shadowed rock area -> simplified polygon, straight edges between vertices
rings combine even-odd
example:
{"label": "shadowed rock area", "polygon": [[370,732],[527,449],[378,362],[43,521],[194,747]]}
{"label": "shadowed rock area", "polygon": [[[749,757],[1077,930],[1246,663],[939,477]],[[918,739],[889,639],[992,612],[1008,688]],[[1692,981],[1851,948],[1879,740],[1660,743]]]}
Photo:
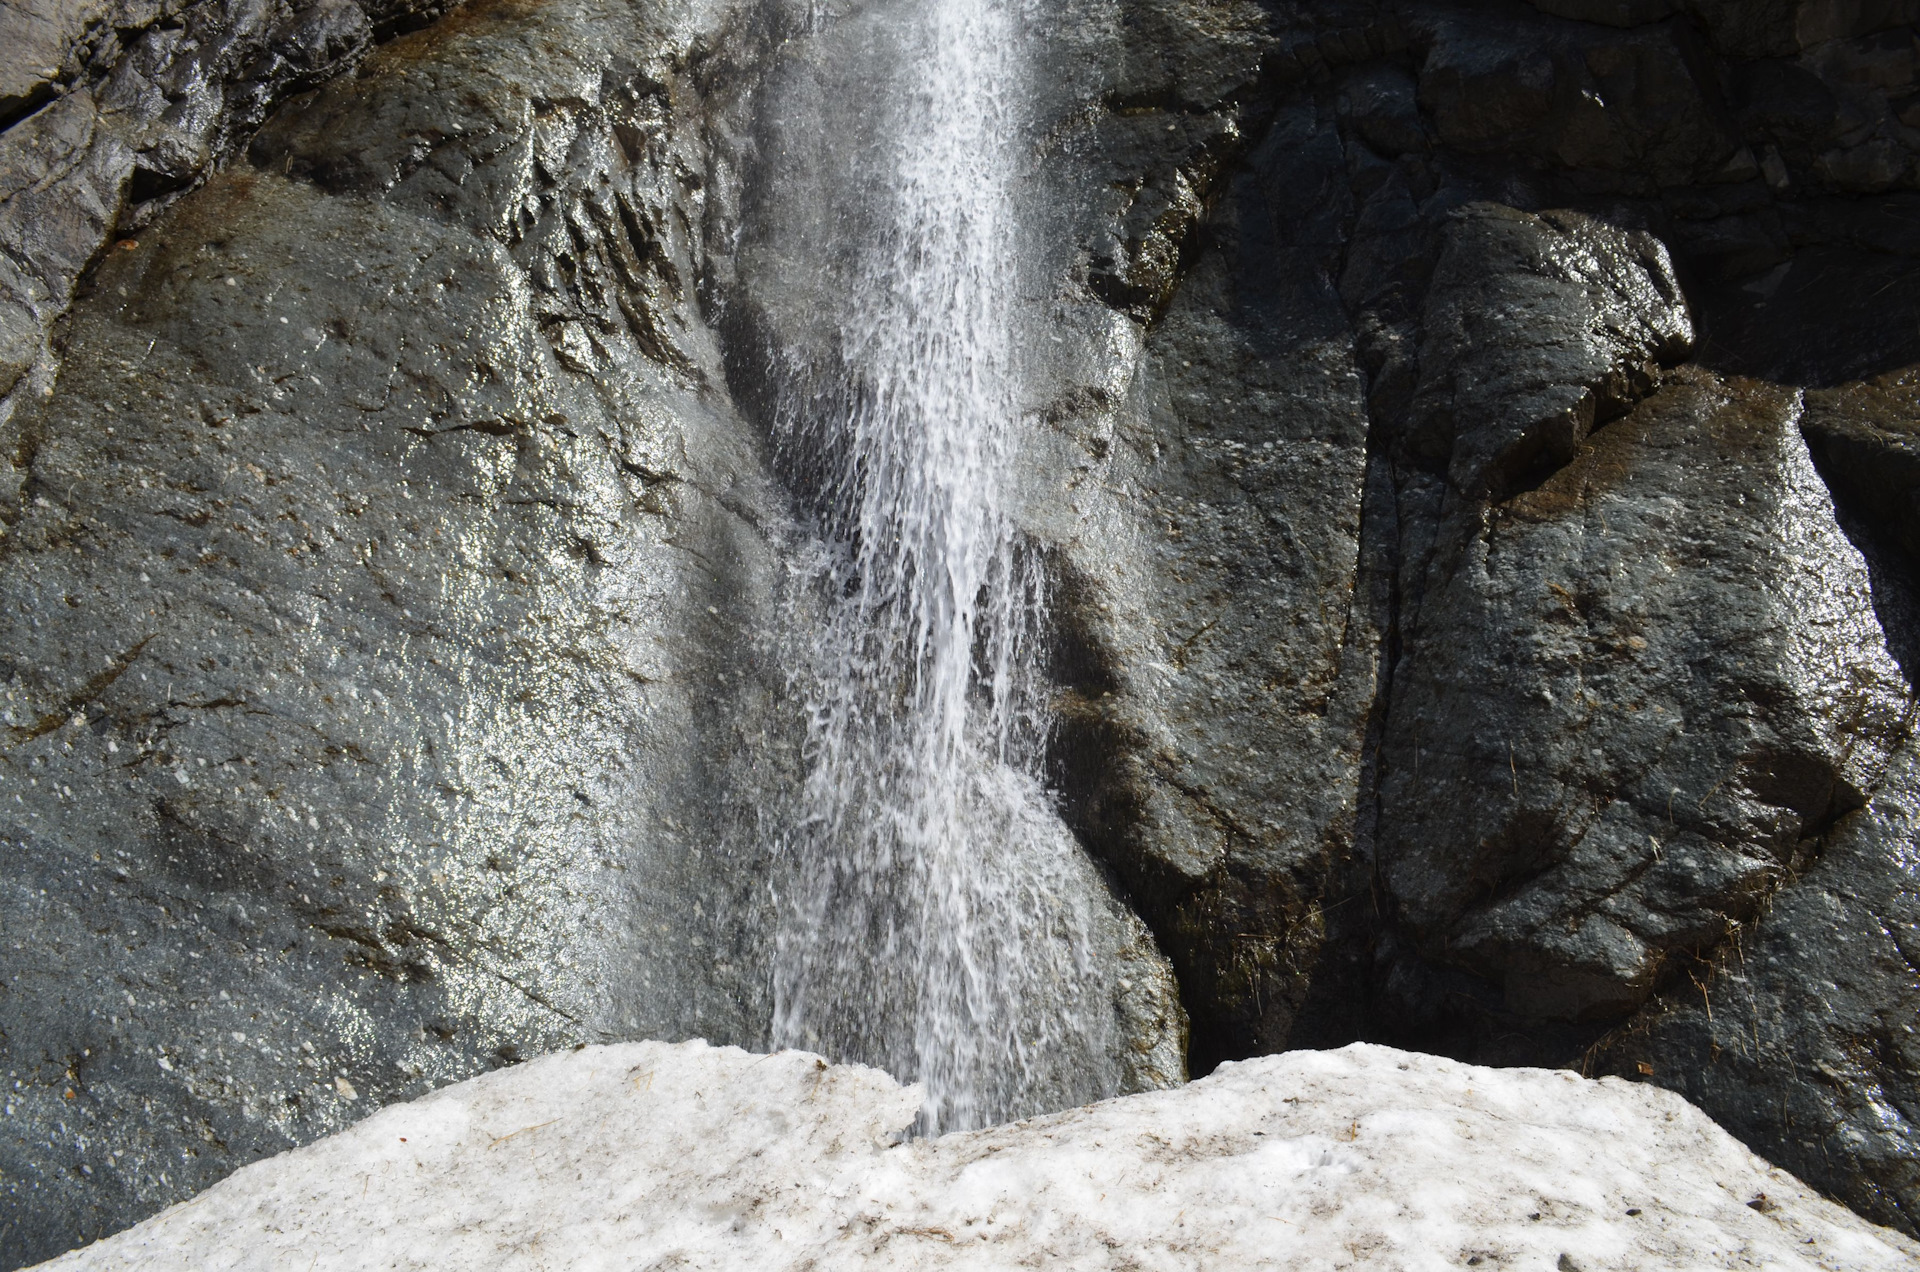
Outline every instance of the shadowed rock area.
{"label": "shadowed rock area", "polygon": [[[1047,0],[1030,27],[1041,75],[1021,127],[1023,402],[1016,512],[1049,577],[1057,719],[1050,766],[1064,820],[1177,973],[1196,1076],[1224,1059],[1367,1039],[1483,1063],[1581,1067],[1674,1088],[1759,1152],[1872,1219],[1920,1234],[1919,949],[1911,728],[1920,555],[1920,9],[1894,1]],[[6,10],[0,118],[0,634],[0,933],[0,1253],[13,1268],[126,1225],[251,1161],[451,1079],[572,1042],[697,1035],[754,1046],[765,1031],[767,822],[796,780],[800,729],[774,640],[795,478],[768,459],[766,341],[807,332],[808,286],[747,214],[788,208],[797,236],[834,232],[768,86],[831,82],[866,9],[519,0],[438,10],[188,3],[171,8],[30,4]],[[1165,1039],[1178,1023],[1143,998],[1128,1037]]]}

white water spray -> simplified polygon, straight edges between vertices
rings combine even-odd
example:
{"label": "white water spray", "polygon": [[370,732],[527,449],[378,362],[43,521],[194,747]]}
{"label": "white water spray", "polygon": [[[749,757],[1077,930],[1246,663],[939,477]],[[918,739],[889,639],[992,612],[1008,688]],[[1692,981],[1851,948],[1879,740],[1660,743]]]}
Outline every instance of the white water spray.
{"label": "white water spray", "polygon": [[1119,1080],[1111,990],[1089,965],[1089,871],[1038,779],[1047,723],[1040,671],[1043,589],[1038,564],[1022,551],[1006,508],[1017,416],[1015,175],[1025,75],[1012,0],[912,0],[892,82],[873,107],[894,112],[860,166],[872,169],[858,225],[839,227],[856,245],[832,365],[790,368],[776,412],[777,441],[790,469],[810,472],[820,518],[816,566],[803,587],[826,616],[798,680],[809,711],[808,768],[799,814],[786,836],[775,974],[775,1041],[875,1064],[928,1086],[924,1131],[966,1128],[1112,1094]]}

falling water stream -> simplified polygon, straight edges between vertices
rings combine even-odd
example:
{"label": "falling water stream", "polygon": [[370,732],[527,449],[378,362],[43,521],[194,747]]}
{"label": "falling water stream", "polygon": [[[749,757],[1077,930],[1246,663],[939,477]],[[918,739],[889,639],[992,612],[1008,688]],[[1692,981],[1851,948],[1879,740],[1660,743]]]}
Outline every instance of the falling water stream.
{"label": "falling water stream", "polygon": [[829,353],[786,372],[773,426],[789,469],[810,471],[817,511],[802,589],[819,616],[795,682],[808,714],[807,771],[798,807],[785,832],[774,982],[775,1040],[877,1065],[927,1086],[921,1125],[929,1133],[981,1125],[1114,1092],[1114,1003],[1090,965],[1087,869],[1038,776],[1048,727],[1043,688],[1044,585],[1039,568],[1016,534],[1008,506],[1018,410],[1016,171],[1026,75],[1012,0],[907,0],[889,35],[895,74],[872,90],[884,121],[842,181],[863,199],[858,217],[842,219],[833,249],[852,252]]}

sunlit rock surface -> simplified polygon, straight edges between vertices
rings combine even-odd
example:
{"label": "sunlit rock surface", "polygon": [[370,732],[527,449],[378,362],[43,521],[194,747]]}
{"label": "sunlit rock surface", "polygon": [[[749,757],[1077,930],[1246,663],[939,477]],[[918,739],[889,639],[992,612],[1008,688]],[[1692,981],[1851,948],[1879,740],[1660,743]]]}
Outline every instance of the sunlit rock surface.
{"label": "sunlit rock surface", "polygon": [[[1681,1090],[1750,1145],[1873,1218],[1920,1232],[1915,782],[1903,752],[1917,655],[1920,57],[1913,4],[1705,0],[1044,0],[1026,29],[1039,75],[1020,147],[1026,336],[1019,513],[1053,588],[1059,808],[1153,989],[1120,1005],[1161,1076],[1185,1008],[1195,1068],[1276,1049],[1371,1039],[1483,1062],[1583,1066]],[[805,315],[804,277],[761,268],[742,209],[768,205],[830,239],[795,141],[848,139],[764,88],[770,70],[835,86],[826,106],[864,115],[846,44],[875,6],[487,2],[450,13],[413,3],[17,0],[0,17],[0,1047],[0,1266],[19,1266],[138,1220],[246,1163],[509,1057],[581,1041],[694,1034],[752,1044],[765,1018],[763,823],[796,776],[782,657],[759,639],[784,567],[745,321],[753,304]]]}
{"label": "sunlit rock surface", "polygon": [[0,590],[6,992],[0,998],[8,1092],[0,1155],[0,1246],[10,1259],[43,1258],[174,1202],[244,1162],[341,1127],[373,1107],[559,1044],[637,1036],[754,1038],[764,1012],[753,916],[762,846],[739,819],[758,782],[742,755],[777,769],[782,741],[765,713],[774,669],[757,652],[776,566],[755,440],[729,406],[694,294],[705,246],[685,207],[706,159],[664,109],[695,42],[725,14],[594,4],[493,6],[391,44],[256,140],[268,167],[225,171],[101,261],[64,328],[65,373],[12,417]]}
{"label": "sunlit rock surface", "polygon": [[1618,1018],[1646,999],[1672,953],[1710,948],[1755,914],[1765,896],[1813,853],[1802,844],[1861,803],[1880,780],[1906,708],[1904,685],[1875,620],[1866,565],[1840,529],[1799,434],[1793,396],[1694,374],[1676,377],[1541,485],[1495,506],[1447,495],[1418,605],[1406,611],[1411,644],[1388,732],[1382,873],[1413,933],[1430,948],[1499,982],[1508,1006],[1523,1014],[1570,1021]]}
{"label": "sunlit rock surface", "polygon": [[[61,322],[61,375],[0,418],[0,726],[4,1120],[0,1122],[0,1265],[35,1261],[138,1220],[250,1161],[330,1132],[387,1103],[555,1046],[649,1036],[764,1043],[769,1012],[770,852],[796,783],[800,711],[784,697],[795,630],[781,609],[789,502],[770,475],[763,421],[739,409],[710,319],[727,295],[769,29],[732,4],[482,3],[375,50],[348,76],[293,99],[202,185],[128,223]],[[1160,1086],[1184,1077],[1184,1012],[1152,937],[1069,836],[1055,828],[1072,887],[1098,928],[1083,974],[1103,1018],[1100,1091]]]}
{"label": "sunlit rock surface", "polygon": [[372,45],[427,24],[451,7],[445,0],[269,0],[265,3],[179,0],[17,0],[0,8],[0,244],[0,420],[51,381],[58,367],[58,340],[47,340],[85,273],[114,236],[144,226],[235,151],[280,102],[353,68]]}
{"label": "sunlit rock surface", "polygon": [[804,1052],[759,1056],[697,1043],[602,1046],[545,1057],[384,1111],[345,1133],[256,1165],[131,1231],[46,1265],[64,1272],[117,1269],[576,1268],[1300,1268],[1304,1267],[1819,1268],[1850,1272],[1911,1267],[1920,1246],[1856,1218],[1755,1156],[1677,1096],[1652,1088],[1533,1069],[1492,1070],[1367,1045],[1236,1063],[1180,1090],[1128,1097],[990,1130],[901,1142],[920,1097],[875,1069],[829,1065]]}

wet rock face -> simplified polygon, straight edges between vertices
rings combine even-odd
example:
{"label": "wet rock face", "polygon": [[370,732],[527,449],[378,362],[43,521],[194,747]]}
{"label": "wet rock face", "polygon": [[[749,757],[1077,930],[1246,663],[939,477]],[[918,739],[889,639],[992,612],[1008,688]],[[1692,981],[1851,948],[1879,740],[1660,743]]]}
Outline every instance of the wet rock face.
{"label": "wet rock face", "polygon": [[1326,156],[1280,132],[1218,199],[1181,288],[1132,358],[1132,382],[1104,420],[1079,404],[1102,402],[1086,387],[1055,425],[1076,430],[1089,463],[1056,523],[1064,587],[1057,603],[1069,648],[1060,771],[1081,834],[1114,865],[1184,976],[1199,1062],[1285,1046],[1327,934],[1318,907],[1346,858],[1378,622],[1356,577],[1367,466],[1364,388],[1335,294],[1320,283],[1329,244],[1295,222],[1327,184]]}
{"label": "wet rock face", "polygon": [[[1111,863],[1182,972],[1199,1072],[1218,1057],[1368,1036],[1485,1059],[1598,1065],[1680,1086],[1693,1063],[1673,1030],[1653,1035],[1631,1064],[1606,1058],[1614,1035],[1683,1003],[1878,794],[1907,730],[1912,604],[1909,365],[1919,360],[1908,208],[1918,140],[1903,121],[1917,47],[1904,10],[1767,10],[1542,4],[1535,9],[1218,6],[1116,6],[1109,21],[1155,48],[1153,57],[1058,59],[1087,70],[1054,129],[1065,168],[1092,173],[1057,236],[1080,251],[1061,271],[1135,321],[1120,336],[1061,299],[1059,333],[1090,332],[1038,414],[1059,436],[1047,471],[1070,471],[1068,512],[1036,517],[1036,534],[1060,545],[1063,702],[1059,782],[1083,839]],[[1794,1158],[1820,1185],[1898,1222],[1918,1141],[1905,1113],[1833,1105],[1834,1132],[1873,1136],[1874,1153]],[[1911,1062],[1807,993],[1777,1003],[1784,1036],[1842,1038],[1872,1082],[1904,1091]],[[1729,1083],[1684,1086],[1764,1152],[1797,1152],[1787,1115],[1737,1104]],[[1861,964],[1860,1001],[1904,1002],[1897,966]],[[1794,1069],[1767,1078],[1812,1100]]]}
{"label": "wet rock face", "polygon": [[0,45],[9,51],[0,79],[0,246],[0,416],[17,408],[19,381],[37,367],[33,387],[49,383],[56,367],[45,337],[71,301],[78,279],[116,234],[146,225],[181,191],[198,183],[288,96],[349,70],[375,42],[426,24],[450,7],[441,0],[313,0],[306,3],[196,3],[191,0],[35,0],[0,9]]}
{"label": "wet rock face", "polygon": [[1908,560],[1920,560],[1920,415],[1920,368],[1908,367],[1878,377],[1808,394],[1803,430],[1822,473],[1844,506],[1857,510],[1868,534]]}
{"label": "wet rock face", "polygon": [[1571,212],[1554,212],[1538,218],[1500,205],[1468,205],[1447,226],[1422,317],[1418,385],[1413,396],[1404,451],[1412,459],[1444,464],[1450,486],[1469,499],[1501,498],[1518,492],[1568,464],[1595,425],[1617,417],[1650,386],[1660,366],[1676,363],[1693,348],[1693,324],[1664,246],[1646,233],[1627,233]]}
{"label": "wet rock face", "polygon": [[1421,375],[1401,453],[1446,473],[1406,484],[1408,519],[1437,514],[1401,619],[1404,648],[1383,748],[1379,853],[1383,880],[1412,936],[1426,951],[1490,977],[1519,1015],[1574,1021],[1615,1019],[1646,999],[1671,952],[1714,948],[1797,863],[1814,831],[1864,800],[1901,725],[1906,691],[1875,621],[1866,566],[1840,529],[1796,427],[1801,407],[1792,392],[1689,375],[1674,380],[1582,447],[1596,421],[1623,409],[1692,344],[1687,308],[1658,242],[1571,216],[1469,206],[1449,226],[1422,317]]}
{"label": "wet rock face", "polygon": [[[695,199],[708,154],[659,109],[707,28],[620,6],[495,6],[394,44],[255,143],[269,167],[222,172],[97,267],[64,327],[60,386],[13,415],[0,584],[6,941],[0,1034],[9,1091],[0,1154],[0,1248],[19,1265],[120,1227],[260,1156],[342,1126],[373,1106],[539,1051],[606,1036],[754,1037],[762,1027],[758,843],[736,830],[782,743],[765,709],[772,670],[758,651],[773,566],[756,442],[714,390],[718,357],[692,299],[705,255]],[[429,161],[322,182],[331,146],[364,157],[391,145]]]}
{"label": "wet rock face", "polygon": [[[918,0],[881,0],[828,25],[793,16],[760,69],[751,145],[743,148],[740,215],[723,309],[729,387],[755,425],[778,441],[772,463],[798,511],[780,637],[791,677],[787,709],[798,716],[835,700],[839,669],[821,667],[810,642],[845,639],[827,613],[831,579],[815,562],[846,544],[818,533],[816,520],[846,513],[826,503],[863,497],[842,456],[822,456],[830,447],[861,447],[836,426],[870,385],[862,377],[889,371],[884,354],[864,367],[845,345],[863,339],[876,281],[861,247],[903,232],[890,183],[900,178],[889,130],[901,126],[901,54],[917,36]],[[1111,875],[1085,853],[1049,800],[1032,810],[1033,822],[1010,833],[977,819],[974,833],[1006,837],[993,852],[994,872],[1037,882],[1050,910],[1042,940],[1070,940],[1082,965],[1069,992],[1030,979],[1019,991],[1031,1016],[1064,1022],[1042,1085],[1023,1098],[1069,1103],[1176,1084],[1185,1078],[1188,1023],[1172,968],[1139,914],[1116,894]],[[1037,453],[1023,466],[1026,524],[1039,549],[1067,568],[1037,521],[1055,516],[1074,523],[1081,480],[1061,481],[1075,460],[1051,448],[1068,413],[1098,408],[1131,367],[1110,343],[1132,325],[1094,297],[1079,295],[1063,326],[1054,297],[1002,315],[1019,344],[1057,345],[1082,359],[1071,369],[1097,378],[1093,385],[1060,383],[1067,359],[1036,358],[1032,401],[1055,405],[1022,442]],[[816,868],[797,817],[817,817],[820,804],[791,798],[763,809],[762,832],[793,844],[771,886],[803,893],[809,884],[790,872]],[[1047,218],[1064,196],[1042,170],[1022,169],[1013,201],[1021,213]],[[1110,44],[1080,62],[1083,71],[1109,69],[1119,52]],[[1044,260],[1065,235],[1046,235],[1018,246]],[[831,1015],[821,1012],[819,1038],[803,1044],[832,1048]],[[890,523],[885,513],[867,512],[860,535]],[[786,941],[811,939],[788,911]],[[875,1007],[854,999],[852,1018],[870,1021]],[[929,494],[965,504],[981,491]],[[891,1063],[871,1053],[842,1058]],[[1023,970],[1050,965],[1037,953]],[[1024,120],[1032,133],[1044,132],[1041,120]],[[1086,188],[1068,181],[1072,198]]]}
{"label": "wet rock face", "polygon": [[1820,857],[1779,889],[1767,911],[1686,987],[1637,1019],[1600,1053],[1606,1068],[1645,1075],[1681,1091],[1748,1142],[1766,1142],[1773,1160],[1806,1177],[1848,1180],[1844,1196],[1860,1212],[1882,1223],[1911,1229],[1920,1174],[1912,1147],[1912,1128],[1920,1110],[1919,990],[1916,979],[1920,826],[1913,758],[1903,750],[1871,804],[1843,818],[1823,840]]}
{"label": "wet rock face", "polygon": [[1840,531],[1796,427],[1795,396],[1777,389],[1691,374],[1674,378],[1539,487],[1495,506],[1446,495],[1417,610],[1403,616],[1406,643],[1382,754],[1380,874],[1410,934],[1432,954],[1501,984],[1506,1006],[1521,1016],[1575,1021],[1619,1019],[1651,994],[1671,956],[1717,948],[1809,854],[1811,838],[1875,787],[1905,708],[1904,685],[1875,622],[1864,562]]}
{"label": "wet rock face", "polygon": [[1338,295],[1330,285],[1351,200],[1331,106],[1298,101],[1281,117],[1260,85],[1275,51],[1272,14],[1254,5],[1086,4],[1047,32],[1041,64],[1074,69],[1043,81],[1033,123],[1043,161],[1032,177],[1046,283],[1033,363],[1026,525],[1054,567],[1060,716],[1053,766],[1070,824],[1114,872],[1179,972],[1192,1026],[1192,1066],[1286,1046],[1301,1021],[1345,1010],[1335,978],[1314,975],[1328,948],[1327,903],[1347,890],[1361,754],[1384,606],[1383,577],[1360,574],[1360,538],[1369,471],[1364,385]]}
{"label": "wet rock face", "polygon": [[[1507,5],[1058,0],[1041,23],[1024,190],[1030,377],[1018,479],[1022,525],[1051,568],[1060,713],[1052,765],[1065,819],[1173,964],[1193,1027],[1192,1064],[1365,1037],[1487,1062],[1577,1064],[1675,1087],[1759,1150],[1870,1216],[1917,1231],[1910,676],[1918,653],[1914,366],[1920,365],[1920,59],[1911,5],[1567,0]],[[692,1035],[752,1043],[765,1014],[758,815],[794,775],[779,667],[752,633],[774,622],[780,505],[741,362],[775,311],[802,330],[808,280],[759,268],[741,206],[792,195],[749,174],[806,175],[754,104],[789,15],[569,1],[485,4],[385,44],[432,7],[13,7],[0,41],[33,50],[0,79],[0,648],[6,1066],[1,1251],[18,1265],[146,1214],[253,1157],[330,1130],[374,1105],[530,1051],[592,1038]]]}

